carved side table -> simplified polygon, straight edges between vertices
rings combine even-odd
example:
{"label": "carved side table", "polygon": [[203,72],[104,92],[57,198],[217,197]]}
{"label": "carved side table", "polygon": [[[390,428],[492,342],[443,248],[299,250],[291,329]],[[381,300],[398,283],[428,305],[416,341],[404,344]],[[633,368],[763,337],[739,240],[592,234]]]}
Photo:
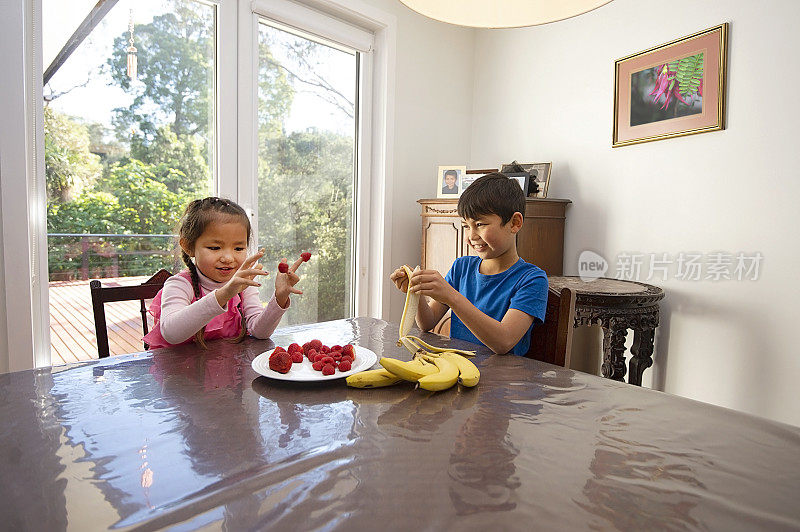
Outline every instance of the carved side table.
{"label": "carved side table", "polygon": [[625,360],[625,341],[628,329],[635,331],[631,348],[630,371],[628,383],[641,386],[642,372],[653,364],[654,333],[659,321],[659,312],[658,301],[664,297],[663,289],[654,286],[637,282],[603,278],[588,282],[582,280],[578,277],[564,276],[551,276],[549,280],[550,287],[559,291],[564,287],[568,287],[576,292],[576,313],[574,327],[585,325],[600,324],[604,332],[602,373],[604,377],[622,381],[626,373]]}

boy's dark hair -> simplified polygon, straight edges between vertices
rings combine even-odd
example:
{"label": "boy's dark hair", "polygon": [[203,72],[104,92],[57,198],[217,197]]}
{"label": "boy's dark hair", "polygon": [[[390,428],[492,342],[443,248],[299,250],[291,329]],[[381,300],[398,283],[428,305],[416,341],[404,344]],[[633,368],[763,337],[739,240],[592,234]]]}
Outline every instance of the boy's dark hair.
{"label": "boy's dark hair", "polygon": [[446,170],[444,174],[445,177],[450,176],[452,176],[457,179],[457,174],[456,170],[450,169],[451,170]]}
{"label": "boy's dark hair", "polygon": [[480,216],[494,214],[499,216],[504,224],[508,223],[515,212],[520,212],[524,218],[526,200],[524,194],[517,181],[511,179],[499,172],[494,172],[480,177],[466,188],[459,199],[457,209],[459,216],[463,218],[476,219]]}

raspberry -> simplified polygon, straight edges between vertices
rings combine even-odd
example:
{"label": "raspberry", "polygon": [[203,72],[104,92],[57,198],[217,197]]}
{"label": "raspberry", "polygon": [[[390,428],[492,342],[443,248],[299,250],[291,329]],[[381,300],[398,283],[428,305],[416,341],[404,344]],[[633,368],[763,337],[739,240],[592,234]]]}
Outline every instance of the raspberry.
{"label": "raspberry", "polygon": [[280,262],[278,265],[278,271],[281,273],[287,273],[289,268],[288,263],[284,262]]}
{"label": "raspberry", "polygon": [[307,354],[311,348],[310,342],[306,342],[308,343],[303,344],[302,348],[303,348],[304,353]]}
{"label": "raspberry", "polygon": [[342,347],[342,353],[346,355],[350,355],[355,356],[355,352],[354,347],[352,344],[348,344]]}
{"label": "raspberry", "polygon": [[338,360],[342,359],[343,356],[341,352],[337,351],[333,351],[328,355],[331,356],[334,360]]}
{"label": "raspberry", "polygon": [[335,367],[331,364],[325,364],[322,368],[322,374],[325,375],[331,375],[335,373]]}
{"label": "raspberry", "polygon": [[331,351],[330,347],[326,346],[327,345],[322,345],[321,348],[321,352],[324,353],[328,353]]}
{"label": "raspberry", "polygon": [[295,351],[290,354],[291,359],[293,363],[302,363],[303,361],[303,355],[301,352]]}
{"label": "raspberry", "polygon": [[289,354],[284,351],[279,352],[275,353],[270,357],[269,362],[269,368],[274,371],[285,374],[288,373],[291,368],[292,364],[292,360]]}
{"label": "raspberry", "polygon": [[309,252],[303,252],[302,254],[301,252],[301,257],[304,262],[308,262],[309,261],[311,257],[311,253]]}
{"label": "raspberry", "polygon": [[318,355],[317,351],[314,349],[309,349],[307,353],[308,358],[309,358],[312,362],[316,360],[316,358]]}
{"label": "raspberry", "polygon": [[343,358],[341,362],[339,362],[338,369],[342,372],[350,371],[351,369],[351,363],[349,359],[347,358]]}
{"label": "raspberry", "polygon": [[322,345],[323,345],[321,341],[317,339],[314,339],[310,341],[311,346],[319,351],[321,350]]}
{"label": "raspberry", "polygon": [[290,353],[297,351],[302,352],[303,350],[301,346],[297,343],[293,343],[291,344],[290,344],[287,350]]}
{"label": "raspberry", "polygon": [[335,361],[335,359],[329,356],[326,356],[321,359],[324,364],[333,364]]}
{"label": "raspberry", "polygon": [[342,350],[342,346],[338,345],[334,345],[329,349],[332,351],[337,351],[341,352]]}
{"label": "raspberry", "polygon": [[321,371],[322,370],[324,365],[321,360],[319,361],[317,361],[312,364],[312,368],[317,371]]}

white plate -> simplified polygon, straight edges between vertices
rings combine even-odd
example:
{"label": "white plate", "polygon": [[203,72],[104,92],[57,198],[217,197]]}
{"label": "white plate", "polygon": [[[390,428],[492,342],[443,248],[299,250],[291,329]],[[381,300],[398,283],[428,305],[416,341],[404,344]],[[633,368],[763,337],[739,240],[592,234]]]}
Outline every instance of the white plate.
{"label": "white plate", "polygon": [[285,374],[269,369],[269,356],[275,349],[260,354],[251,363],[253,370],[262,375],[273,379],[303,382],[333,380],[345,377],[371,368],[377,360],[377,355],[372,351],[360,346],[354,346],[356,357],[349,371],[341,372],[337,369],[333,375],[323,375],[321,371],[314,370],[310,361],[305,356],[302,363],[293,363],[290,370]]}

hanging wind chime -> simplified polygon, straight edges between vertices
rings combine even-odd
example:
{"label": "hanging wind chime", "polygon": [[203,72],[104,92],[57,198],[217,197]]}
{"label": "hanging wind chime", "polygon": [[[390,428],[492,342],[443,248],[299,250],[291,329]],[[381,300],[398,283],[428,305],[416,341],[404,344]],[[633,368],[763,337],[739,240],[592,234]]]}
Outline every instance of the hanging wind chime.
{"label": "hanging wind chime", "polygon": [[129,45],[127,48],[127,74],[130,79],[133,80],[137,78],[137,50],[134,44],[134,33],[133,10],[130,10],[129,25]]}

